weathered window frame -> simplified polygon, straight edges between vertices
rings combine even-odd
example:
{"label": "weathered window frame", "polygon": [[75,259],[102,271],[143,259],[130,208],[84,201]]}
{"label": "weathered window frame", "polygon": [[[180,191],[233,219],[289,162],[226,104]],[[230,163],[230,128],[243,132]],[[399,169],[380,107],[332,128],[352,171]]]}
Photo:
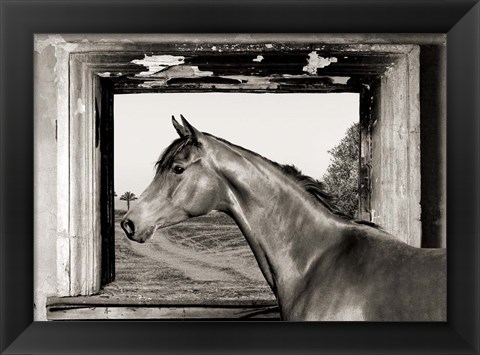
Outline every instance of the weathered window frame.
{"label": "weathered window frame", "polygon": [[[90,44],[87,51],[73,51],[69,54],[69,115],[57,121],[58,160],[57,273],[58,296],[90,295],[98,292],[102,284],[114,279],[113,269],[101,263],[113,255],[104,239],[102,248],[102,231],[112,227],[105,220],[105,214],[112,202],[112,193],[105,195],[105,189],[112,188],[111,179],[106,182],[102,163],[108,162],[109,147],[104,145],[112,138],[101,137],[112,132],[112,102],[114,93],[227,91],[236,92],[360,92],[361,153],[360,160],[360,217],[382,224],[410,244],[420,247],[422,228],[421,224],[419,68],[419,45],[290,43],[258,44],[178,44],[174,43],[140,44],[120,43],[106,50],[100,44],[95,50]],[[247,53],[253,56],[269,53],[300,55],[306,56],[315,51],[326,57],[357,54],[389,58],[364,67],[365,80],[359,79],[342,85],[319,79],[289,77],[280,78],[266,75],[256,77],[255,85],[246,85],[239,81],[201,81],[192,76],[176,85],[151,85],[148,78],[135,78],[135,74],[145,70],[143,66],[132,63],[134,59],[141,59],[146,55],[172,55],[188,57],[199,55],[221,56],[230,54]],[[403,153],[400,161],[387,161],[373,156],[388,154],[397,149]],[[398,177],[393,187],[390,179],[393,173]],[[391,137],[392,130],[402,138],[396,140]],[[227,69],[234,72],[236,66],[226,64]],[[405,214],[400,219],[392,210]],[[394,198],[385,198],[385,194],[394,194]],[[346,69],[345,76],[352,73]]]}

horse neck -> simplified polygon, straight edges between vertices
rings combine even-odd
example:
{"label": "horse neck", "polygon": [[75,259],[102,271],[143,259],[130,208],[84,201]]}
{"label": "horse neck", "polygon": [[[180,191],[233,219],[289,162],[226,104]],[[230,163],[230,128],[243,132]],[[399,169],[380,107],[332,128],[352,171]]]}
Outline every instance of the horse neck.
{"label": "horse neck", "polygon": [[337,224],[342,223],[316,201],[291,177],[287,176],[278,168],[263,158],[249,152],[229,147],[229,154],[221,154],[223,162],[218,163],[219,174],[225,179],[225,202],[219,209],[229,214],[237,223],[251,247],[266,279],[278,297],[295,288],[295,284],[307,273],[310,265],[321,257],[322,253],[338,241],[338,231]]}

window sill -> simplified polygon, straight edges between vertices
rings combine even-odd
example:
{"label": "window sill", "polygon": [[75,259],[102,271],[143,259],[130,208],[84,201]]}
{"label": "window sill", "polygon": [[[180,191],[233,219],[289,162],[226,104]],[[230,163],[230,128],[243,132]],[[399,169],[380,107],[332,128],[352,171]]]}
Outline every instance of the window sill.
{"label": "window sill", "polygon": [[147,300],[117,299],[112,299],[103,295],[96,295],[92,296],[62,297],[49,297],[47,303],[47,319],[52,321],[71,320],[198,320],[280,320],[278,305],[273,300],[224,300],[218,301],[210,300],[206,301],[178,300],[159,300],[151,299]]}

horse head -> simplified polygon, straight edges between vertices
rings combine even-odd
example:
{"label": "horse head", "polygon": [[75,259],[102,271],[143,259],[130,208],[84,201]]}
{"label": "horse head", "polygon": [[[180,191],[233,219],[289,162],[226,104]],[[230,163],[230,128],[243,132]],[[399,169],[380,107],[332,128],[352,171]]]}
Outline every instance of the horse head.
{"label": "horse head", "polygon": [[142,243],[152,236],[157,229],[167,227],[184,221],[192,217],[204,215],[217,208],[221,199],[218,188],[220,183],[218,175],[214,170],[214,165],[211,158],[207,152],[211,146],[209,137],[196,129],[181,115],[183,126],[172,117],[172,122],[179,136],[162,154],[156,165],[156,173],[152,181],[140,196],[137,202],[124,217],[121,222],[121,226],[129,239]]}

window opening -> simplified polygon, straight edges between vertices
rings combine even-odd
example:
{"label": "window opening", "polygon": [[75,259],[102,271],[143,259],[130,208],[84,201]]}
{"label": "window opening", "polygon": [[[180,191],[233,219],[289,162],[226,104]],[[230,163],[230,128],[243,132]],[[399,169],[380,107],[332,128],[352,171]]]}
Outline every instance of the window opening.
{"label": "window opening", "polygon": [[145,301],[155,300],[187,302],[258,301],[275,301],[274,296],[264,278],[246,241],[233,220],[222,212],[212,212],[205,216],[193,218],[174,226],[159,230],[145,244],[138,244],[127,239],[119,223],[129,207],[135,204],[136,200],[153,178],[154,165],[162,151],[178,136],[171,123],[171,116],[183,114],[196,128],[248,149],[278,163],[294,165],[307,175],[322,181],[332,161],[330,151],[341,142],[349,128],[359,120],[359,94],[353,93],[271,93],[144,93],[115,95],[114,111],[115,235],[115,281],[106,286],[102,292],[118,298]]}

